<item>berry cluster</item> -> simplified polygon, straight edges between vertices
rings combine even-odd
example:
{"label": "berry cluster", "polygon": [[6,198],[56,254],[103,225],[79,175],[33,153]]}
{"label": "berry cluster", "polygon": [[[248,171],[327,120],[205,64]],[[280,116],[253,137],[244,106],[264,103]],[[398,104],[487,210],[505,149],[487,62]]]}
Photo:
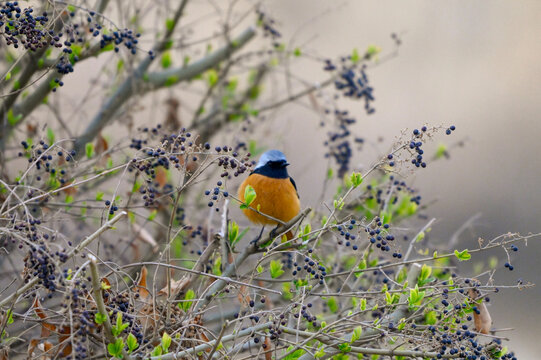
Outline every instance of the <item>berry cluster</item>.
{"label": "berry cluster", "polygon": [[[306,255],[303,260],[303,262],[299,262],[297,261],[293,262],[293,269],[292,274],[295,278],[297,276],[302,277],[302,272],[305,271],[307,275],[308,275],[319,281],[319,284],[323,284],[325,277],[327,274],[326,268],[320,264],[317,260],[311,258],[310,255]],[[309,248],[308,253],[310,254],[314,251]]]}
{"label": "berry cluster", "polygon": [[280,37],[281,37],[281,35],[275,26],[275,20],[273,19],[266,13],[260,9],[256,9],[256,14],[258,19],[257,21],[258,25],[262,27],[264,31],[264,36],[269,37],[275,40]]}
{"label": "berry cluster", "polygon": [[[373,89],[369,84],[369,80],[366,71],[366,66],[362,65],[359,70],[357,62],[352,60],[351,56],[340,58],[340,65],[336,65],[329,59],[324,60],[324,70],[329,71],[336,71],[339,67],[338,74],[338,79],[334,84],[337,92],[334,99],[338,99],[340,95],[349,98],[357,100],[364,100],[364,107],[368,115],[372,114],[376,111],[371,104],[374,100]],[[338,174],[341,178],[348,171],[350,162],[353,155],[350,136],[351,137],[352,132],[349,127],[356,123],[356,119],[350,115],[349,111],[325,109],[325,114],[333,114],[335,130],[328,132],[327,139],[324,144],[328,149],[325,157],[333,157],[338,167]],[[363,144],[364,140],[358,137],[354,137],[354,143]]]}
{"label": "berry cluster", "polygon": [[[27,156],[29,163],[34,163],[37,172],[33,178],[35,181],[39,182],[43,180],[43,174],[40,172],[49,173],[47,185],[49,187],[56,188],[62,186],[67,185],[69,181],[66,169],[62,167],[65,163],[73,161],[76,154],[74,150],[67,152],[61,149],[57,150],[50,149],[50,145],[41,139],[37,145],[31,145],[26,141],[20,142],[24,150],[17,154],[21,157]],[[31,190],[26,195],[27,199],[35,195],[35,190]],[[47,197],[44,201],[48,201]]]}
{"label": "berry cluster", "polygon": [[4,26],[2,34],[7,46],[12,46],[17,49],[20,43],[26,50],[34,51],[40,48],[46,47],[50,45],[58,47],[60,44],[54,35],[53,31],[46,31],[45,28],[49,21],[48,15],[45,11],[41,16],[33,16],[33,8],[26,8],[22,10],[17,0],[13,2],[7,2],[0,5],[0,27]]}
{"label": "berry cluster", "polygon": [[[376,217],[373,222],[371,226],[366,226],[365,231],[369,237],[369,241],[371,244],[375,244],[376,248],[377,248],[384,252],[388,252],[391,251],[390,243],[391,243],[395,240],[395,236],[389,233],[390,224],[383,224],[382,220],[378,217]],[[396,258],[400,259],[403,255],[398,251],[391,254]]]}

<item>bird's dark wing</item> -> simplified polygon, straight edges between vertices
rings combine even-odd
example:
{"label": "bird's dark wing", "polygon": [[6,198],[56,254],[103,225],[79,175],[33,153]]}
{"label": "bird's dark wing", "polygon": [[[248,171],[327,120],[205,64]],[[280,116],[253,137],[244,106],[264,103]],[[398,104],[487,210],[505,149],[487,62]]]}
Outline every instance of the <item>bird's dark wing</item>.
{"label": "bird's dark wing", "polygon": [[297,196],[300,200],[300,197],[299,197],[297,189],[296,184],[292,177],[289,177],[289,179],[293,185],[297,193]]}

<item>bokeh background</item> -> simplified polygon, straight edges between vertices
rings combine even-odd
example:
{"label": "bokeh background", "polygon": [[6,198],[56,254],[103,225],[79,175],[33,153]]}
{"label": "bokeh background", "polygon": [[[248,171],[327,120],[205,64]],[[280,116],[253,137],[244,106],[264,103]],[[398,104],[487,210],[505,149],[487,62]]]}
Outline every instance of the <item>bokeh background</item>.
{"label": "bokeh background", "polygon": [[[366,116],[362,103],[343,103],[358,119],[354,132],[366,140],[364,150],[356,155],[352,165],[362,170],[388,152],[394,140],[405,130],[410,131],[425,124],[436,126],[456,125],[457,129],[449,138],[441,131],[427,147],[434,149],[441,140],[450,146],[450,158],[435,162],[408,177],[408,183],[421,191],[424,204],[431,203],[426,213],[436,218],[430,234],[430,239],[444,249],[452,235],[465,223],[472,223],[459,237],[458,248],[476,248],[478,238],[491,239],[506,232],[541,233],[541,144],[541,0],[505,1],[501,0],[481,1],[381,1],[274,0],[261,2],[266,12],[277,20],[277,26],[288,49],[301,48],[303,55],[290,64],[290,73],[309,82],[300,87],[295,81],[292,86],[297,89],[325,80],[329,75],[313,57],[337,59],[341,55],[349,55],[355,47],[362,54],[370,44],[382,48],[381,61],[370,66],[368,74],[374,89],[376,114]],[[269,120],[262,125],[259,146],[280,148],[287,154],[291,164],[290,171],[297,183],[303,205],[318,207],[327,163],[323,160],[326,129],[319,126],[320,118],[306,98],[268,114]],[[538,286],[525,290],[503,289],[498,296],[493,296],[489,308],[496,328],[515,328],[498,334],[511,338],[510,346],[521,359],[537,359],[540,348],[538,332],[541,316],[537,310],[541,302],[541,290]],[[69,104],[66,118],[76,117],[79,121],[69,125],[79,134],[106,95],[91,80],[108,60],[101,58],[83,63],[78,72],[66,79],[63,97]],[[511,256],[514,271],[505,270],[501,262],[494,278],[497,284],[515,285],[520,278],[524,282],[541,283],[541,237],[537,237]],[[140,104],[137,98],[129,106],[147,108],[137,113],[136,122],[152,125],[164,119],[155,112],[165,112],[163,104],[164,96],[174,95],[181,100],[181,117],[192,114],[197,103],[191,100],[194,96],[178,86],[146,97]],[[221,24],[209,15],[209,3],[218,9],[218,2],[192,1],[187,8],[188,15],[208,23],[208,34],[219,32]],[[275,74],[266,86],[272,96],[281,100],[286,74]],[[501,250],[474,257],[472,263],[482,261],[492,254],[504,259],[505,253]],[[391,33],[399,34],[402,44],[396,53]],[[116,81],[107,73],[103,73],[104,83]],[[474,270],[467,266],[461,269],[463,276]],[[40,118],[46,122],[55,117],[50,113]],[[166,14],[150,21],[161,24]],[[106,134],[123,134],[108,128]],[[122,2],[128,8],[137,3]],[[249,2],[241,12],[255,5]]]}
{"label": "bokeh background", "polygon": [[[383,54],[392,52],[391,32],[399,33],[403,43],[396,57],[370,68],[368,73],[375,88],[376,114],[365,116],[361,104],[348,104],[360,116],[356,131],[372,146],[355,158],[357,166],[365,166],[374,160],[373,153],[385,154],[402,129],[413,129],[424,124],[448,126],[454,124],[458,128],[450,138],[441,133],[437,138],[452,145],[463,142],[463,146],[453,146],[449,160],[434,162],[408,180],[420,190],[425,202],[435,201],[426,212],[437,219],[431,233],[431,239],[444,247],[454,232],[473,217],[472,226],[459,237],[459,248],[476,248],[478,237],[490,239],[506,232],[541,233],[541,163],[539,159],[541,126],[541,1],[410,1],[346,2],[318,0],[276,0],[266,3],[267,10],[278,20],[283,39],[290,47],[301,46],[322,57],[351,53],[353,46],[363,50],[370,45],[380,45]],[[320,184],[313,180],[324,178],[323,143],[324,132],[318,129],[317,115],[307,106],[291,105],[279,111],[280,120],[271,129],[282,136],[278,142],[291,159],[291,171],[295,176],[304,204],[315,206],[319,198]],[[494,328],[514,328],[514,331],[498,333],[511,339],[510,345],[520,359],[537,359],[540,348],[538,331],[541,319],[538,309],[541,302],[541,290],[539,286],[522,291],[502,289],[498,296],[494,296],[489,309],[494,319]],[[541,284],[541,238],[537,237],[512,256],[514,271],[507,271],[501,264],[495,275],[496,283],[514,285],[520,280]],[[307,63],[292,68],[295,74],[316,81],[325,79],[320,67]],[[492,253],[504,258],[504,251]]]}

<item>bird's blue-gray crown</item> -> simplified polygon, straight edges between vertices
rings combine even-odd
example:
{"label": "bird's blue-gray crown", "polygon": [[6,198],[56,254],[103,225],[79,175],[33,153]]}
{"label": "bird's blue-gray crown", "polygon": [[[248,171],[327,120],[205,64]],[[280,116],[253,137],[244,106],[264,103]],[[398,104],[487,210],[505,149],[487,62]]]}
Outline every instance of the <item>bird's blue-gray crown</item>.
{"label": "bird's blue-gray crown", "polygon": [[256,169],[257,169],[264,166],[265,165],[270,162],[282,163],[287,164],[287,161],[285,156],[281,151],[277,150],[269,150],[262,154],[255,168]]}

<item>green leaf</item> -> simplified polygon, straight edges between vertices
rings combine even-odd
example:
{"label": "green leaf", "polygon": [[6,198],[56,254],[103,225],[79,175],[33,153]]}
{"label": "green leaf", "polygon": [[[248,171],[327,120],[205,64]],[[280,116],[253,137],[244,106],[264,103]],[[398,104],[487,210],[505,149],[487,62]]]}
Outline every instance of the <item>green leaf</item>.
{"label": "green leaf", "polygon": [[228,237],[229,241],[231,244],[235,244],[238,240],[237,239],[238,235],[239,227],[237,223],[233,221],[230,221],[228,227]]}
{"label": "green leaf", "polygon": [[345,204],[344,199],[342,197],[337,200],[334,200],[333,204],[335,209],[342,210]]}
{"label": "green leaf", "polygon": [[87,144],[86,142],[85,150],[87,158],[90,159],[94,154],[94,147],[93,143],[89,142]]}
{"label": "green leaf", "polygon": [[55,141],[55,135],[53,130],[49,127],[47,127],[47,138],[50,145],[52,145]]}
{"label": "green leaf", "polygon": [[320,358],[324,356],[325,354],[324,348],[323,347],[319,349],[318,349],[314,355],[315,358]]}
{"label": "green leaf", "polygon": [[414,308],[421,303],[425,296],[425,291],[419,291],[418,285],[415,285],[415,288],[411,289],[410,288],[410,293],[408,299],[409,306],[410,308]]}
{"label": "green leaf", "polygon": [[111,41],[110,43],[106,44],[104,47],[99,50],[99,52],[100,54],[106,52],[114,50],[114,45]]}
{"label": "green leaf", "polygon": [[352,343],[356,341],[361,338],[362,332],[362,328],[360,325],[353,330],[351,341]]}
{"label": "green leaf", "polygon": [[339,309],[338,303],[336,297],[330,297],[327,301],[327,305],[332,313],[336,313]]}
{"label": "green leaf", "polygon": [[168,87],[173,85],[177,83],[178,81],[178,77],[174,75],[170,75],[166,80],[164,85]]}
{"label": "green leaf", "polygon": [[360,60],[360,56],[358,51],[357,48],[354,48],[352,52],[351,59],[352,62],[355,63],[359,62]]}
{"label": "green leaf", "polygon": [[213,263],[212,272],[214,275],[221,276],[222,274],[221,268],[222,260],[221,262],[221,257],[217,257]]}
{"label": "green leaf", "polygon": [[296,57],[302,56],[301,55],[301,49],[297,47],[297,48],[294,49],[293,55]]}
{"label": "green leaf", "polygon": [[425,314],[425,320],[426,324],[431,325],[435,325],[437,322],[437,312],[435,311],[430,311]]}
{"label": "green leaf", "polygon": [[13,324],[14,320],[13,317],[13,313],[11,309],[9,309],[7,313],[8,319],[7,318],[7,323],[8,325]]}
{"label": "green leaf", "polygon": [[122,352],[123,346],[124,348],[124,343],[122,338],[117,338],[115,342],[116,343],[111,343],[107,345],[107,348],[110,355],[114,357],[122,359],[121,358],[123,357]]}
{"label": "green leaf", "polygon": [[171,338],[164,330],[163,336],[162,334],[161,344],[162,348],[164,351],[164,353],[167,353],[169,348],[171,344]]}
{"label": "green leaf", "polygon": [[309,235],[311,231],[311,226],[310,224],[306,224],[302,232],[302,239],[303,241],[307,241],[309,239]]}
{"label": "green leaf", "polygon": [[166,18],[165,25],[168,32],[173,31],[175,24],[175,23],[174,19],[168,18],[167,20]]}
{"label": "green leaf", "polygon": [[437,148],[435,156],[437,160],[438,159],[444,157],[447,153],[447,146],[444,144],[439,144]]}
{"label": "green leaf", "polygon": [[155,209],[153,210],[152,210],[147,219],[149,221],[153,221],[157,215],[157,210]]}
{"label": "green leaf", "polygon": [[[298,349],[296,350],[290,354],[284,357],[283,356],[283,360],[296,360],[300,358],[304,353],[305,355],[305,350],[302,349]],[[293,346],[289,346],[286,350],[286,352],[289,352],[293,350]]]}
{"label": "green leaf", "polygon": [[171,53],[168,51],[167,51],[163,53],[161,60],[161,64],[164,69],[169,68],[172,64]]}
{"label": "green leaf", "polygon": [[283,269],[283,264],[281,261],[277,260],[272,260],[270,263],[270,270],[271,278],[277,278],[281,276],[285,271]]}
{"label": "green leaf", "polygon": [[114,326],[112,326],[112,332],[113,336],[117,337],[118,336],[129,326],[129,323],[123,323],[122,318],[122,314],[119,310],[119,312],[117,312],[116,325]]}
{"label": "green leaf", "polygon": [[282,297],[286,300],[290,300],[293,298],[293,294],[291,292],[291,283],[287,282],[282,285]]}
{"label": "green leaf", "polygon": [[184,298],[185,301],[181,302],[178,303],[179,308],[180,308],[186,312],[189,310],[193,302],[194,301],[189,301],[195,298],[195,294],[194,290],[190,289],[186,292],[186,294]]}
{"label": "green leaf", "polygon": [[251,185],[247,185],[244,192],[244,198],[246,206],[250,206],[252,204],[255,199],[257,195],[255,190]]}
{"label": "green leaf", "polygon": [[107,315],[98,312],[98,313],[95,314],[95,321],[97,324],[101,324],[105,323],[106,319],[107,319]]}
{"label": "green leaf", "polygon": [[160,346],[156,346],[153,350],[151,354],[153,356],[161,356],[163,352],[162,347]]}
{"label": "green leaf", "polygon": [[360,303],[359,307],[361,311],[365,311],[366,310],[367,302],[365,298],[362,298],[360,302]]}
{"label": "green leaf", "polygon": [[211,69],[207,71],[207,81],[209,86],[211,87],[215,85],[218,81],[218,74],[216,70],[215,69]]}
{"label": "green leaf", "polygon": [[263,266],[262,265],[258,265],[256,269],[259,274],[261,274],[264,270]]}
{"label": "green leaf", "polygon": [[8,122],[11,126],[13,126],[19,122],[22,118],[23,116],[22,114],[18,114],[15,116],[12,109],[10,109],[7,114],[7,118]]}
{"label": "green leaf", "polygon": [[381,48],[375,45],[371,45],[367,47],[366,54],[371,58],[378,55],[381,51]]}
{"label": "green leaf", "polygon": [[332,168],[328,168],[327,173],[327,179],[331,180],[333,178],[334,172]]}
{"label": "green leaf", "polygon": [[464,249],[464,250],[459,252],[458,250],[455,250],[454,253],[458,260],[461,261],[466,261],[470,259],[471,258],[471,254],[469,254],[468,249]]}
{"label": "green leaf", "polygon": [[103,199],[104,193],[100,191],[99,190],[96,194],[95,200],[98,201],[102,201]]}
{"label": "green leaf", "polygon": [[420,275],[419,275],[418,279],[418,283],[421,287],[422,286],[431,280],[430,277],[430,276],[432,272],[432,268],[429,266],[425,264],[423,264]]}
{"label": "green leaf", "polygon": [[139,346],[137,339],[132,333],[130,333],[127,338],[127,345],[130,353],[137,349]]}
{"label": "green leaf", "polygon": [[8,72],[5,77],[5,80],[8,81],[10,80],[12,76],[11,72]]}
{"label": "green leaf", "polygon": [[349,353],[351,350],[351,345],[348,343],[343,343],[338,345],[339,350],[343,353]]}

